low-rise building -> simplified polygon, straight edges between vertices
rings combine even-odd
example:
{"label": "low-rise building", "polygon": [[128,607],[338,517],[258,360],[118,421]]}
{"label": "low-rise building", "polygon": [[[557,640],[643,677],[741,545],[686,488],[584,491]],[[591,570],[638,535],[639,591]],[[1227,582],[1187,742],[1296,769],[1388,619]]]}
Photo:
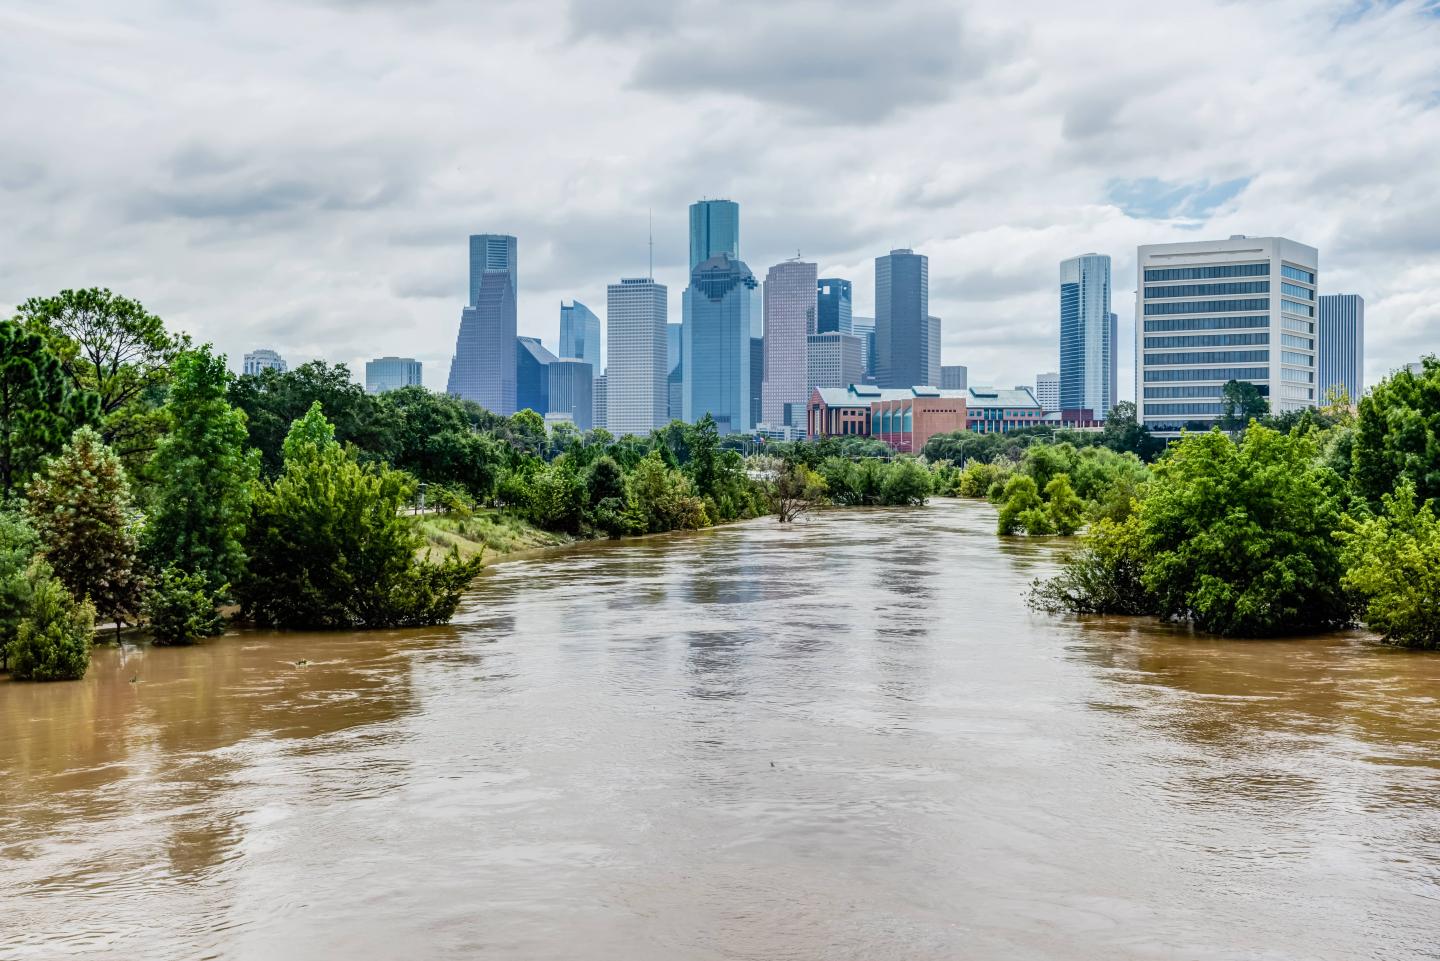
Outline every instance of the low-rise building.
{"label": "low-rise building", "polygon": [[919,451],[932,436],[964,429],[967,422],[966,392],[931,387],[885,388],[853,384],[845,388],[816,388],[812,389],[809,413],[809,432],[811,436],[867,436],[882,440],[901,452]]}

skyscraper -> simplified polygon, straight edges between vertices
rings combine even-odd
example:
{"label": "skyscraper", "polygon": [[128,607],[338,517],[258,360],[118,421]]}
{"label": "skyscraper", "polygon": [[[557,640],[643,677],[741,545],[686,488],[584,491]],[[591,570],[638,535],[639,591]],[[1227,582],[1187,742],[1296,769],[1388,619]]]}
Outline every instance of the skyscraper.
{"label": "skyscraper", "polygon": [[[877,386],[898,388],[924,385],[931,378],[929,366],[931,349],[930,318],[928,311],[928,258],[907,249],[897,249],[875,260],[875,334],[874,369]],[[935,376],[938,380],[938,356]]]}
{"label": "skyscraper", "polygon": [[[823,333],[809,335],[807,354],[807,388],[835,388],[844,389],[861,382],[862,373],[861,338],[852,334],[831,331]],[[807,423],[803,420],[792,426],[805,428]]]}
{"label": "skyscraper", "polygon": [[1059,410],[1089,409],[1098,417],[1104,417],[1115,403],[1114,360],[1115,345],[1112,338],[1111,286],[1111,258],[1107,255],[1089,253],[1060,262],[1060,387]]}
{"label": "skyscraper", "polygon": [[470,303],[463,310],[446,392],[476,402],[492,412],[508,416],[516,411],[516,276],[516,238],[511,235],[486,235],[470,236]]}
{"label": "skyscraper", "polygon": [[1062,387],[1062,378],[1058,372],[1036,373],[1034,388],[1034,397],[1046,413],[1063,410],[1061,401]]}
{"label": "skyscraper", "polygon": [[667,420],[680,420],[683,415],[683,385],[682,340],[683,324],[667,324],[667,338],[666,342],[667,352]]}
{"label": "skyscraper", "polygon": [[593,380],[592,401],[593,408],[592,427],[608,429],[607,398],[607,380],[606,375],[602,374]]}
{"label": "skyscraper", "polygon": [[548,414],[568,414],[575,426],[582,431],[591,429],[593,425],[594,395],[594,382],[593,369],[588,362],[575,358],[558,358],[547,364],[548,380]]}
{"label": "skyscraper", "polygon": [[690,221],[690,271],[694,270],[700,263],[718,254],[726,254],[733,260],[739,260],[739,208],[737,203],[727,200],[702,200],[691,205],[689,209]]}
{"label": "skyscraper", "polygon": [[925,353],[922,361],[925,374],[924,385],[929,386],[937,386],[941,377],[942,356],[941,337],[941,322],[939,317],[929,315],[926,319]]}
{"label": "skyscraper", "polygon": [[1327,402],[1331,390],[1343,390],[1350,403],[1357,404],[1364,390],[1364,299],[1356,294],[1321,295],[1318,299],[1317,359],[1318,371],[1316,401],[1320,404]]}
{"label": "skyscraper", "polygon": [[777,264],[769,269],[763,289],[763,327],[764,371],[761,420],[771,426],[804,427],[808,400],[808,385],[807,337],[815,330],[817,306],[817,264],[794,259]]}
{"label": "skyscraper", "polygon": [[698,264],[692,272],[687,297],[686,325],[682,337],[684,380],[684,419],[692,423],[708,413],[714,417],[721,433],[744,433],[752,428],[752,370],[756,352],[752,351],[754,294],[757,283],[747,265],[722,252]]}
{"label": "skyscraper", "polygon": [[864,383],[875,383],[875,356],[876,352],[875,321],[873,317],[853,316],[852,321],[852,332],[861,339],[863,377]]}
{"label": "skyscraper", "polygon": [[367,393],[380,394],[406,386],[420,386],[422,382],[422,366],[418,359],[386,356],[367,361],[365,368]]}
{"label": "skyscraper", "polygon": [[284,358],[272,349],[262,348],[244,354],[242,371],[244,375],[258,376],[263,370],[272,369],[280,373],[284,373],[288,370],[288,366]]}
{"label": "skyscraper", "polygon": [[853,332],[852,297],[852,283],[848,280],[833,278],[817,278],[817,302],[816,325],[812,333],[840,332],[848,334]]}
{"label": "skyscraper", "polygon": [[968,390],[968,367],[963,365],[946,365],[941,368],[940,384],[938,386],[943,390]]}
{"label": "skyscraper", "polygon": [[578,358],[591,364],[593,370],[599,371],[602,367],[601,348],[601,321],[584,303],[574,300],[569,307],[562,302],[560,310],[559,356],[563,358]]}
{"label": "skyscraper", "polygon": [[1281,237],[1255,238],[1238,235],[1226,240],[1141,246],[1138,250],[1136,379],[1143,423],[1158,435],[1172,436],[1184,427],[1208,428],[1220,419],[1222,387],[1231,379],[1255,384],[1276,414],[1317,404],[1315,337],[1318,250]]}
{"label": "skyscraper", "polygon": [[538,338],[522,336],[517,338],[517,370],[516,375],[517,393],[516,406],[518,410],[528,409],[542,415],[549,413],[549,365],[557,359],[541,342]]}
{"label": "skyscraper", "polygon": [[649,278],[623,278],[619,283],[609,285],[607,296],[607,324],[609,332],[609,362],[605,372],[604,398],[605,426],[614,435],[644,434],[665,424],[668,404],[666,356],[667,322],[667,288]]}

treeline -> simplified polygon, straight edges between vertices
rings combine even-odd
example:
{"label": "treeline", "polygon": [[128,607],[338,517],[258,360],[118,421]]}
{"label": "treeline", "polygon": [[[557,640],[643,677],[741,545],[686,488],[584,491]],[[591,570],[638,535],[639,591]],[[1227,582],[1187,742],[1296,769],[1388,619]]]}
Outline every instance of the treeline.
{"label": "treeline", "polygon": [[[1358,415],[1342,404],[1250,422],[1247,428],[1183,434],[1142,474],[1135,464],[1121,466],[1080,497],[1089,529],[1059,576],[1033,586],[1031,605],[1049,612],[1155,615],[1225,636],[1270,636],[1333,630],[1362,622],[1392,644],[1440,648],[1440,526],[1435,517],[1440,494],[1440,363],[1431,357],[1418,374],[1402,369],[1359,401]],[[1053,478],[1079,476],[1085,452],[1060,446],[1052,451],[1027,450],[1005,479],[990,476],[986,494],[1001,503],[1001,531],[1060,531],[1050,506],[1065,495]]]}

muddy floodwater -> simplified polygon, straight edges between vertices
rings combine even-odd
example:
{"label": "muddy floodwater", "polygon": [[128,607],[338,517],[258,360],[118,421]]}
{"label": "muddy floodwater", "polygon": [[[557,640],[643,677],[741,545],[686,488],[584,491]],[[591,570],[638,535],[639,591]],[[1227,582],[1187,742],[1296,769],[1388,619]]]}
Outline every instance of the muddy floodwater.
{"label": "muddy floodwater", "polygon": [[1063,620],[1029,613],[1021,601],[1030,579],[1053,572],[1060,545],[995,539],[990,507],[942,501],[924,509],[826,513],[785,529],[769,520],[701,533],[587,547],[489,568],[450,627],[414,631],[319,634],[233,633],[192,649],[101,648],[82,683],[0,685],[0,958],[168,959],[857,959],[1286,959],[1440,958],[1440,655],[1383,649],[1360,633],[1281,641],[1216,641],[1136,619]]}

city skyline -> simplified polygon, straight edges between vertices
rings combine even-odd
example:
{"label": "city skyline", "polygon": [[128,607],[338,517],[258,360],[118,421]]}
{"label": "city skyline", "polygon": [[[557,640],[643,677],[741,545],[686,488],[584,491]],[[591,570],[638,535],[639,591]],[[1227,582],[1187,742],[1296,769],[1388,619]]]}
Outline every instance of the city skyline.
{"label": "city skyline", "polygon": [[[159,4],[62,3],[10,14],[0,40],[14,77],[6,114],[31,131],[0,162],[8,216],[0,231],[0,311],[32,296],[94,283],[138,299],[173,326],[216,345],[237,369],[244,351],[270,345],[296,366],[315,357],[347,363],[358,379],[369,356],[415,355],[431,389],[444,389],[466,277],[459,247],[471,233],[508,232],[524,243],[517,332],[553,343],[556,299],[598,304],[613,277],[646,275],[653,211],[655,278],[678,292],[688,282],[687,206],[700,197],[731,197],[747,212],[741,258],[757,270],[800,252],[825,275],[852,281],[855,315],[873,316],[873,258],[903,246],[931,257],[932,313],[944,319],[943,363],[969,365],[975,383],[1017,383],[1054,366],[1053,264],[1079,250],[1113,257],[1121,397],[1133,395],[1133,278],[1137,246],[1238,233],[1300,237],[1324,254],[1322,292],[1360,292],[1367,304],[1366,383],[1434,348],[1440,321],[1440,175],[1433,162],[1440,138],[1435,96],[1440,19],[1421,3],[1247,7],[1207,3],[1172,11],[1118,2],[1104,20],[1055,4],[1018,23],[999,4],[907,4],[901,11],[848,10],[823,48],[804,43],[815,23],[804,11],[747,4],[723,43],[696,43],[704,17],[688,2],[652,8],[620,3],[605,17],[583,5],[530,5],[490,16],[439,0],[420,9],[388,3],[306,5],[300,18],[317,40],[299,49],[269,8],[208,9],[183,18]],[[1268,85],[1278,96],[1325,104],[1303,127],[1326,151],[1295,152],[1277,135],[1288,129],[1249,91]],[[144,81],[143,62],[170,62],[196,78],[229,77],[203,89]],[[124,44],[132,82],[107,82],[90,44]],[[462,96],[475,86],[501,92],[505,137]],[[103,152],[67,149],[69,133],[43,121],[59,113],[111,146]],[[600,163],[569,148],[580,137],[624,144]],[[1181,30],[1194,41],[1178,52],[1152,39]],[[878,159],[893,142],[916,144],[902,162]],[[791,45],[808,52],[773,64],[768,53]],[[1197,104],[1190,117],[1175,116],[1173,102]],[[547,69],[563,51],[568,70]],[[342,118],[345,136],[324,133]]]}

